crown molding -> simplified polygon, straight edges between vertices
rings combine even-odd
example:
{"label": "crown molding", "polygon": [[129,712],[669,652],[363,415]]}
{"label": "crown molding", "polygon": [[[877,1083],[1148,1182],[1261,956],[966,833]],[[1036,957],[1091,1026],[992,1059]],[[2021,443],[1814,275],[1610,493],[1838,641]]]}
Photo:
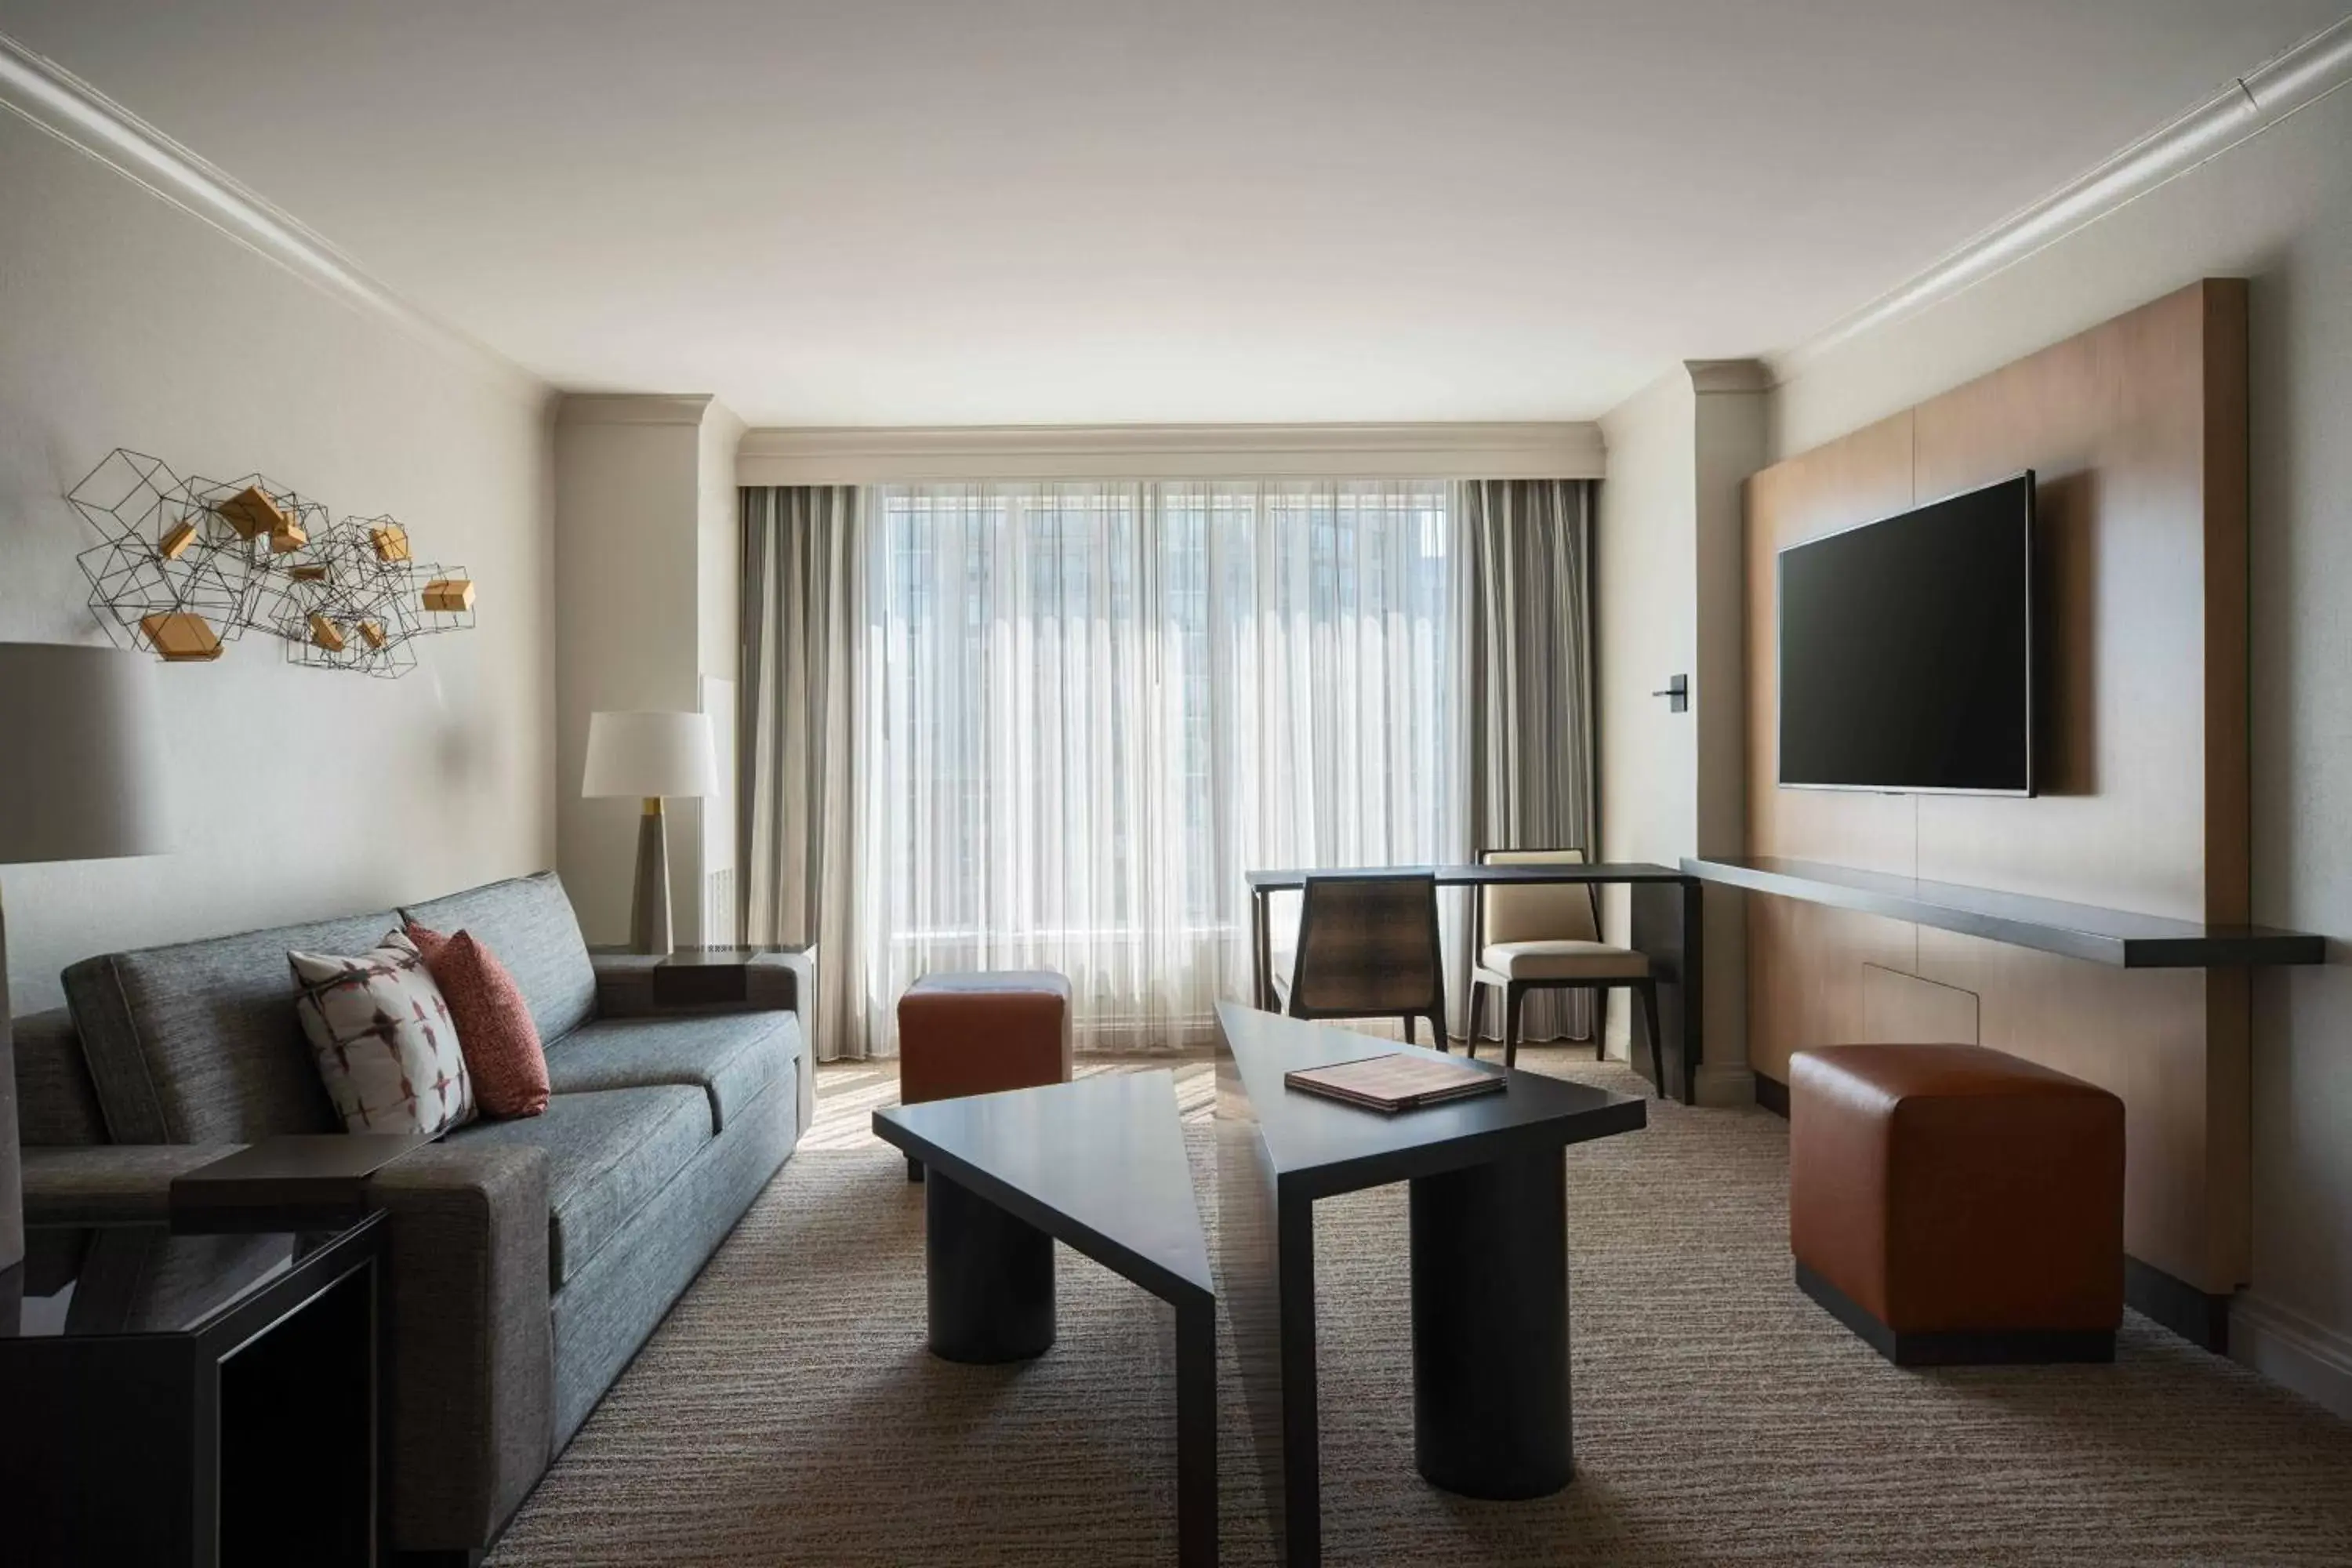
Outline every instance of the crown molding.
{"label": "crown molding", "polygon": [[739,483],[759,485],[1011,479],[1306,478],[1600,478],[1605,466],[1603,446],[1597,424],[1529,423],[756,428],[746,432],[738,453]]}
{"label": "crown molding", "polygon": [[316,233],[62,67],[0,32],[0,105],[57,140],[109,167],[323,292],[522,394],[543,398],[550,389],[544,381],[479,341],[442,321],[380,281]]}
{"label": "crown molding", "polygon": [[566,426],[593,425],[677,426],[698,426],[714,402],[714,394],[563,394],[557,409],[557,424]]}
{"label": "crown molding", "polygon": [[1695,393],[1701,395],[1733,393],[1759,393],[1769,390],[1774,382],[1770,370],[1762,361],[1754,359],[1733,359],[1729,360],[1691,360],[1683,362]]}
{"label": "crown molding", "polygon": [[2192,110],[2074,180],[1969,239],[1916,275],[1794,348],[1769,357],[1775,381],[1790,381],[1831,353],[1861,335],[1941,303],[2278,123],[2352,80],[2352,18],[2347,18],[2267,61]]}

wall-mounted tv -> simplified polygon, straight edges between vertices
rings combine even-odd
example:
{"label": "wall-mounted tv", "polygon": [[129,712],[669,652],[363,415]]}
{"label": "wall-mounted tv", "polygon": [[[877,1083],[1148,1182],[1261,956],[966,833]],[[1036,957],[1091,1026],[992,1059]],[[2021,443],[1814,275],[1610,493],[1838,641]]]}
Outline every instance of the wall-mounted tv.
{"label": "wall-mounted tv", "polygon": [[2032,577],[2034,479],[2032,471],[1882,520],[1788,546],[1778,555],[1779,782],[1785,786],[1880,791],[2031,795],[2033,790],[2033,673],[2035,667]]}

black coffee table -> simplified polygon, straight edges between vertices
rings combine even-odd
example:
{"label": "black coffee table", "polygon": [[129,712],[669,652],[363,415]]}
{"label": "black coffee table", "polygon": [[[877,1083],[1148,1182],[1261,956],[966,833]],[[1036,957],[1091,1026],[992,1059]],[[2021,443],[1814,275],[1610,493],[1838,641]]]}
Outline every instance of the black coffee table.
{"label": "black coffee table", "polygon": [[1409,1182],[1416,1462],[1424,1478],[1449,1491],[1486,1499],[1527,1499],[1556,1492],[1572,1478],[1564,1146],[1645,1126],[1643,1100],[1484,1062],[1473,1065],[1507,1079],[1507,1090],[1391,1116],[1286,1089],[1285,1072],[1410,1047],[1224,1003],[1218,1007],[1217,1152],[1220,1226],[1218,1271],[1254,1428],[1277,1552],[1295,1568],[1321,1562],[1313,1206],[1318,1199],[1400,1181]]}
{"label": "black coffee table", "polygon": [[878,1110],[873,1115],[874,1132],[924,1165],[929,1349],[946,1360],[981,1363],[1033,1358],[1050,1349],[1055,1336],[1053,1241],[1058,1239],[1174,1306],[1176,1311],[1179,1556],[1185,1568],[1213,1568],[1217,1553],[1214,1287],[1170,1072],[1106,1073],[1069,1083]]}

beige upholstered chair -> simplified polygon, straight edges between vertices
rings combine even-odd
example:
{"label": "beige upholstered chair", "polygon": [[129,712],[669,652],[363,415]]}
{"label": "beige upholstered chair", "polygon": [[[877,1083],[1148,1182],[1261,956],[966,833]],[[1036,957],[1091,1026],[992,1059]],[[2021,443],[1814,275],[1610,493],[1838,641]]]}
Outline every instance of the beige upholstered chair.
{"label": "beige upholstered chair", "polygon": [[1294,960],[1276,970],[1276,984],[1288,1016],[1303,1018],[1401,1017],[1408,1043],[1414,1040],[1416,1016],[1430,1020],[1438,1049],[1447,1049],[1443,971],[1434,879],[1428,875],[1366,876],[1308,876],[1304,883]]}
{"label": "beige upholstered chair", "polygon": [[[1660,1039],[1654,977],[1644,954],[1601,942],[1591,883],[1486,886],[1475,905],[1468,1028],[1470,1054],[1475,1055],[1486,986],[1504,992],[1504,1043],[1506,1066],[1515,1065],[1521,1007],[1527,991],[1537,989],[1584,990],[1594,998],[1596,1054],[1601,1047],[1601,1000],[1611,987],[1623,987],[1639,994],[1654,1054]],[[1488,865],[1582,864],[1581,849],[1487,849],[1479,858]]]}

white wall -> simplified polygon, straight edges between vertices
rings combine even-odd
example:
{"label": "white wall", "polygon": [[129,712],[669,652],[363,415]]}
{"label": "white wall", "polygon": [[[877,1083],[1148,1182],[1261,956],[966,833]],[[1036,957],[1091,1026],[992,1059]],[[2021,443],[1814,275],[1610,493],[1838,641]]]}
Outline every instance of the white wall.
{"label": "white wall", "polygon": [[[730,409],[714,401],[699,429],[698,454],[698,653],[699,676],[725,681],[723,700],[702,703],[709,710],[726,795],[691,804],[699,876],[695,929],[698,942],[725,945],[740,940],[740,892],[734,890],[736,780],[728,763],[736,754],[733,697],[741,665],[740,627],[741,592],[740,504],[736,472],[745,426]],[[708,893],[711,879],[723,869],[729,874],[730,914],[719,918]],[[713,929],[714,917],[727,920],[724,929]]]}
{"label": "white wall", "polygon": [[[577,395],[563,400],[555,435],[559,865],[590,942],[619,943],[628,939],[640,802],[582,798],[579,794],[591,713],[603,710],[693,710],[700,706],[699,676],[735,673],[740,570],[734,468],[741,423],[706,395]],[[701,802],[674,802],[668,806],[673,921],[681,945],[703,942]]]}
{"label": "white wall", "polygon": [[[1596,615],[1601,858],[1612,861],[1652,860],[1672,864],[1696,848],[1697,727],[1693,712],[1672,713],[1665,699],[1651,696],[1675,674],[1696,675],[1696,395],[1687,372],[1680,365],[1602,418],[1609,471],[1600,489],[1596,523]],[[1613,942],[1630,940],[1630,901],[1627,889],[1604,889],[1604,933]],[[1622,1058],[1629,1048],[1630,1008],[1612,1005],[1609,1053]]]}
{"label": "white wall", "polygon": [[[1603,858],[1675,864],[1687,854],[1739,852],[1745,833],[1740,482],[1761,463],[1766,416],[1756,366],[1696,361],[1681,365],[1603,417],[1609,475],[1601,487],[1597,544],[1601,847]],[[1753,1095],[1745,1054],[1744,915],[1737,894],[1708,888],[1706,897],[1706,1061],[1697,1087],[1706,1103],[1744,1102]],[[1604,894],[1604,926],[1613,942],[1630,937],[1630,900],[1623,887]],[[1629,1046],[1631,1009],[1617,1005],[1611,1016],[1610,1051],[1622,1057]],[[1676,714],[1657,692],[1677,673],[1689,679],[1690,707]]]}
{"label": "white wall", "polygon": [[[1763,465],[1768,414],[1761,365],[1726,363],[1693,368],[1699,389],[1695,407],[1694,478],[1696,495],[1693,534],[1696,640],[1692,705],[1697,731],[1692,840],[1699,855],[1738,857],[1746,848],[1747,734],[1744,481]],[[1755,1085],[1747,1065],[1746,894],[1717,885],[1704,891],[1706,968],[1705,1015],[1706,1062],[1699,1076],[1700,1097],[1706,1104],[1750,1103]]]}
{"label": "white wall", "polygon": [[2328,967],[2257,973],[2253,987],[2253,1281],[2233,1325],[2237,1353],[2352,1415],[2352,977],[2343,943],[2352,931],[2352,91],[2340,91],[1945,303],[1799,364],[1774,397],[1774,456],[1792,454],[1893,412],[2206,275],[2251,279],[2252,900],[2257,921],[2324,932],[2333,939]]}
{"label": "white wall", "polygon": [[467,566],[479,584],[479,629],[421,643],[420,668],[400,681],[288,667],[275,640],[249,634],[215,662],[161,669],[177,848],[153,859],[0,868],[7,895],[10,984],[19,1010],[55,1005],[61,965],[95,952],[392,906],[553,862],[551,492],[546,394],[533,383],[447,354],[330,298],[211,227],[11,115],[0,118],[0,639],[99,642],[74,555],[97,541],[61,498],[110,448],[122,445],[162,458],[180,473],[226,478],[257,469],[348,514],[394,513],[406,523],[421,557]]}

